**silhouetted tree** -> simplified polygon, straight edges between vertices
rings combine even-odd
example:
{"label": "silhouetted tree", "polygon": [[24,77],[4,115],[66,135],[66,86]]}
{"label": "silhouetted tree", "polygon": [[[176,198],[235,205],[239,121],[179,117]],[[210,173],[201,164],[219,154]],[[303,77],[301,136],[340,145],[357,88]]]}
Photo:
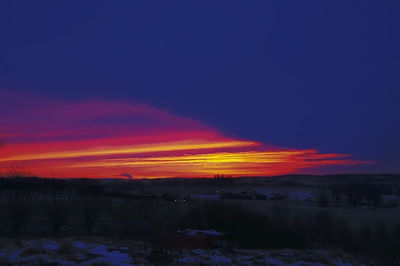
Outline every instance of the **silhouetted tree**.
{"label": "silhouetted tree", "polygon": [[376,234],[377,232],[378,237],[381,241],[385,241],[387,236],[387,227],[385,223],[381,221],[379,221],[375,224],[376,230]]}
{"label": "silhouetted tree", "polygon": [[233,184],[233,177],[230,175],[224,176],[226,175],[219,175],[219,174],[214,176],[214,180],[217,185],[221,186]]}
{"label": "silhouetted tree", "polygon": [[368,178],[363,181],[365,182],[361,184],[360,190],[369,207],[379,204],[382,200],[382,190],[380,185],[374,184],[373,185],[372,181]]}
{"label": "silhouetted tree", "polygon": [[88,234],[89,233],[90,234],[99,217],[100,211],[100,201],[98,197],[96,196],[90,196],[83,199],[82,200],[82,218],[86,228]]}
{"label": "silhouetted tree", "polygon": [[361,203],[363,193],[359,184],[355,183],[347,183],[345,187],[345,193],[347,202],[349,206],[355,207]]}
{"label": "silhouetted tree", "polygon": [[114,223],[119,229],[120,233],[122,234],[126,233],[129,229],[130,207],[130,203],[124,200],[112,200],[109,205],[109,209],[111,218],[112,218]]}
{"label": "silhouetted tree", "polygon": [[334,227],[333,216],[331,212],[327,210],[321,210],[316,213],[315,217],[315,221],[313,230],[318,233],[316,234],[325,241],[329,241]]}
{"label": "silhouetted tree", "polygon": [[319,177],[316,183],[317,195],[317,201],[319,206],[322,207],[327,207],[328,205],[329,200],[328,196],[326,178],[324,177]]}
{"label": "silhouetted tree", "polygon": [[371,238],[371,229],[368,223],[364,222],[365,223],[362,223],[360,227],[361,227],[362,240],[365,242],[369,242]]}
{"label": "silhouetted tree", "polygon": [[400,186],[398,185],[396,186],[394,186],[394,190],[393,192],[396,197],[397,201],[397,204],[400,204]]}
{"label": "silhouetted tree", "polygon": [[320,207],[324,207],[324,208],[328,206],[328,195],[326,191],[325,190],[318,192],[318,206]]}
{"label": "silhouetted tree", "polygon": [[66,222],[69,216],[72,207],[71,200],[71,196],[69,192],[54,192],[49,195],[47,202],[47,206],[45,206],[47,214],[53,227],[54,232],[58,233]]}
{"label": "silhouetted tree", "polygon": [[342,201],[344,194],[345,189],[344,189],[343,185],[339,184],[334,184],[330,186],[330,190],[332,197],[333,200],[336,206],[340,206],[342,205]]}
{"label": "silhouetted tree", "polygon": [[10,193],[9,192],[7,204],[8,216],[12,227],[13,233],[17,234],[20,233],[21,228],[25,227],[28,221],[31,216],[31,195],[29,192],[21,191],[14,191]]}
{"label": "silhouetted tree", "polygon": [[395,225],[394,232],[394,236],[397,241],[400,241],[400,222],[399,222]]}

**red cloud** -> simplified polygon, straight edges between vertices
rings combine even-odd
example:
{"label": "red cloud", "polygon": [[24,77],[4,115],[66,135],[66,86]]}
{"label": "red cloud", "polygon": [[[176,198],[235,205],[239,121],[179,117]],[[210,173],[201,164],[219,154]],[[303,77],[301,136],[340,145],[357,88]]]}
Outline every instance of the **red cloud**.
{"label": "red cloud", "polygon": [[136,177],[161,177],[184,176],[192,177],[201,176],[211,176],[217,173],[229,174],[237,176],[272,175],[296,173],[303,169],[327,165],[338,165],[364,163],[348,159],[348,155],[336,154],[320,154],[314,150],[299,150],[285,149],[251,141],[239,140],[225,137],[216,130],[194,120],[176,116],[167,111],[134,102],[95,100],[77,101],[65,101],[42,98],[32,95],[19,94],[7,91],[0,91],[0,112],[1,130],[9,141],[2,149],[0,155],[0,168],[5,172],[12,166],[18,165],[40,176],[87,177],[121,177],[122,173],[129,173]]}

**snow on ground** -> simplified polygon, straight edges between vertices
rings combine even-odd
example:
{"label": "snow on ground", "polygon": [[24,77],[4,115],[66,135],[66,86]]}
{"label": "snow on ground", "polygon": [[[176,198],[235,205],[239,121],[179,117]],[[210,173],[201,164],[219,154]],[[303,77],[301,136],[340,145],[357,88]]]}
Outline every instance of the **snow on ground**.
{"label": "snow on ground", "polygon": [[259,189],[254,190],[259,194],[262,195],[269,197],[275,194],[280,194],[280,191],[276,190],[269,190]]}
{"label": "snow on ground", "polygon": [[58,249],[59,248],[59,244],[56,242],[52,240],[43,240],[41,243],[41,247],[45,249],[46,250],[53,252],[53,251]]}
{"label": "snow on ground", "polygon": [[191,196],[191,198],[196,199],[213,199],[211,200],[219,199],[220,197],[219,195],[203,194],[194,194],[189,196]]}
{"label": "snow on ground", "polygon": [[45,239],[25,240],[21,241],[6,239],[0,240],[0,264],[39,265],[47,264],[58,265],[92,265],[96,264],[109,265],[148,265],[153,263],[162,264],[173,264],[194,265],[198,264],[219,265],[309,265],[315,266],[332,265],[349,266],[354,264],[361,265],[358,261],[350,256],[327,251],[297,250],[249,250],[222,248],[224,249],[164,249],[160,252],[161,256],[156,256],[158,261],[151,261],[150,254],[161,249],[141,242],[108,240],[99,238],[75,239],[68,238],[53,240]]}
{"label": "snow on ground", "polygon": [[[288,198],[291,200],[311,200],[313,197],[313,192],[311,191],[288,191]],[[269,198],[273,197],[275,195],[282,195],[284,192],[281,190],[272,190],[256,189],[256,192],[261,195],[263,195]]]}
{"label": "snow on ground", "polygon": [[289,199],[294,200],[308,200],[313,198],[313,194],[312,191],[293,191],[289,192]]}
{"label": "snow on ground", "polygon": [[132,265],[132,259],[129,254],[125,253],[127,249],[126,247],[113,247],[112,249],[102,244],[79,241],[73,241],[69,240],[63,240],[60,244],[53,240],[31,240],[23,241],[14,245],[7,245],[1,249],[0,256],[0,265],[5,261],[12,264],[24,264],[29,265],[33,264],[54,263],[58,265],[90,265],[94,263],[101,262],[107,265]]}
{"label": "snow on ground", "polygon": [[203,235],[206,236],[220,236],[224,235],[224,233],[218,232],[212,229],[208,230],[204,230],[190,229],[187,229],[183,230],[178,230],[177,233],[189,236]]}

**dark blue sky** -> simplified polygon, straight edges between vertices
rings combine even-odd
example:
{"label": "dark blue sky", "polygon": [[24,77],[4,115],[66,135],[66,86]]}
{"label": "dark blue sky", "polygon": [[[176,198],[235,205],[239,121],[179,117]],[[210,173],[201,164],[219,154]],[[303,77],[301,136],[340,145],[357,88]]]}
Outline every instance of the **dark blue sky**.
{"label": "dark blue sky", "polygon": [[[79,99],[91,98],[132,99],[170,110],[174,114],[199,120],[222,131],[227,135],[292,148],[314,148],[326,153],[352,153],[355,159],[378,161],[372,165],[364,165],[350,171],[385,172],[400,172],[400,50],[400,1],[320,1],[42,1],[12,1],[2,0],[0,4],[0,88],[12,90],[27,91],[58,98]],[[347,171],[338,168],[331,171]]]}

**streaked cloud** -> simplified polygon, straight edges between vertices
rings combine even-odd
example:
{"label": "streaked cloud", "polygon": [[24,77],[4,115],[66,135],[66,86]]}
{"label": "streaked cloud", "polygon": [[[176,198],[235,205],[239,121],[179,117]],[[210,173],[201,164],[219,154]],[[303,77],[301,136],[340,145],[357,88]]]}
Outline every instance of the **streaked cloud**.
{"label": "streaked cloud", "polygon": [[298,150],[278,147],[249,140],[243,140],[226,137],[215,129],[188,118],[179,117],[168,112],[151,106],[133,102],[96,100],[74,101],[47,99],[32,95],[19,94],[8,91],[1,91],[0,110],[1,131],[8,142],[2,147],[0,155],[0,169],[7,169],[16,165],[23,167],[33,173],[42,176],[79,177],[95,177],[102,178],[119,176],[130,178],[124,172],[139,178],[144,177],[151,178],[181,176],[211,176],[219,173],[237,176],[270,175],[297,173],[303,169],[319,167],[326,165],[341,165],[366,163],[350,159],[350,155],[336,154],[321,154],[312,149]]}

